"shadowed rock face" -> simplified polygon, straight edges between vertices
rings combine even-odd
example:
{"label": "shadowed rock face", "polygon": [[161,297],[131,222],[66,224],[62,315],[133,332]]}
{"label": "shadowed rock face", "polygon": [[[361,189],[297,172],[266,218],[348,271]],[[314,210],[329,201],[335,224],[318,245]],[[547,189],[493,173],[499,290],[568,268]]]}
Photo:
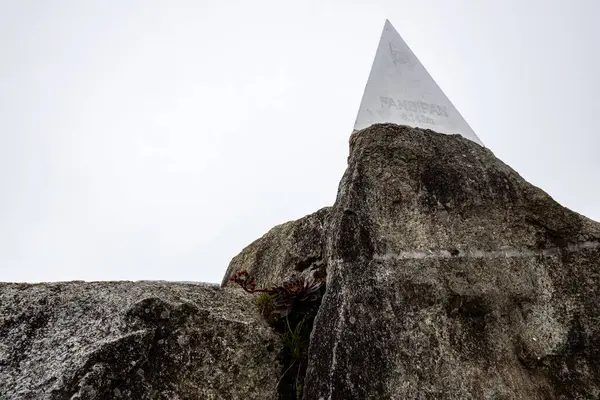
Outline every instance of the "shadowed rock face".
{"label": "shadowed rock face", "polygon": [[337,200],[329,215],[324,258],[327,265],[327,290],[312,332],[309,363],[303,398],[307,399],[600,399],[600,225],[557,204],[544,192],[530,184],[483,147],[460,137],[394,125],[376,125],[352,135],[348,168],[340,184]]}
{"label": "shadowed rock face", "polygon": [[0,284],[0,399],[63,400],[84,400],[125,399],[129,400],[216,399],[276,399],[276,386],[281,367],[278,358],[281,347],[280,340],[264,322],[256,310],[251,297],[238,290],[220,289],[216,285],[155,282],[72,282],[47,284]]}
{"label": "shadowed rock face", "polygon": [[242,250],[242,252],[232,259],[222,282],[222,286],[227,286],[233,284],[227,280],[236,272],[245,270],[256,279],[258,286],[271,286],[279,284],[293,274],[325,274],[325,265],[323,261],[323,247],[325,242],[324,238],[326,222],[330,208],[326,207],[314,213],[295,221],[288,222],[277,226]]}

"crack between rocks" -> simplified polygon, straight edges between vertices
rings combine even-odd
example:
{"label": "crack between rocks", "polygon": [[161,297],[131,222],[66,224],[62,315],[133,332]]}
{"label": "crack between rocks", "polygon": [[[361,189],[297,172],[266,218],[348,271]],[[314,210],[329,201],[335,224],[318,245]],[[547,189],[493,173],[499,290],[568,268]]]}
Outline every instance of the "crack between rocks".
{"label": "crack between rocks", "polygon": [[[329,378],[329,389],[328,400],[332,400],[334,384],[333,379],[334,381],[335,372],[337,364],[337,349],[341,339],[342,328],[344,321],[344,313],[346,304],[345,299],[346,298],[345,293],[344,286],[340,293],[341,301],[339,312],[339,316],[338,320],[336,324],[335,332],[336,338],[335,338],[332,350],[332,357]],[[334,269],[339,275],[340,282],[343,282],[341,268],[336,268]],[[344,262],[338,262],[338,265],[342,263]]]}

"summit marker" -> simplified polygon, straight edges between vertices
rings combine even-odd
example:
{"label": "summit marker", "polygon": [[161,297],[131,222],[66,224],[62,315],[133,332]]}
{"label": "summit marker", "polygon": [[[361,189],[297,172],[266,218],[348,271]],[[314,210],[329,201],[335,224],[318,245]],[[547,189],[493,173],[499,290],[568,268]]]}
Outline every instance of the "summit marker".
{"label": "summit marker", "polygon": [[428,129],[447,134],[458,134],[483,146],[482,142],[436,83],[388,20],[386,20],[361,103],[355,124],[354,130],[360,130],[377,123],[392,123]]}

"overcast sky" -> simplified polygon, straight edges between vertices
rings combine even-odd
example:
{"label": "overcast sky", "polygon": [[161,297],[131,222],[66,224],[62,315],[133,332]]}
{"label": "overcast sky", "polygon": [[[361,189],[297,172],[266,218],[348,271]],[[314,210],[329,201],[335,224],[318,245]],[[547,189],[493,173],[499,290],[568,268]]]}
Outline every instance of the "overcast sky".
{"label": "overcast sky", "polygon": [[600,137],[594,117],[600,117],[600,24],[599,0],[473,0],[255,1],[107,0],[0,0],[0,281],[28,281],[152,279],[219,282],[231,258],[274,225],[303,216],[333,203],[348,153],[348,142],[385,18],[391,22],[484,143],[497,156],[565,206],[600,221]]}

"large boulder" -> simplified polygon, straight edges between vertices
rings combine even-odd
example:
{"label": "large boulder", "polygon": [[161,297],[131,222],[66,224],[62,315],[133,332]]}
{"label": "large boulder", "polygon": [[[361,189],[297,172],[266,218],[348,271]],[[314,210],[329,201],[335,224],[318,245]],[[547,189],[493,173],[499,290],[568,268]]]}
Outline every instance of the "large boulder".
{"label": "large boulder", "polygon": [[126,399],[130,400],[273,399],[277,397],[276,384],[282,372],[278,359],[282,346],[278,336],[265,323],[248,295],[240,290],[222,289],[215,285],[156,282],[70,282],[46,284],[0,284],[0,399],[61,400],[81,400]]}
{"label": "large boulder", "polygon": [[327,289],[312,332],[304,396],[306,400],[333,399],[600,399],[600,225],[557,204],[550,196],[526,181],[486,149],[457,135],[445,135],[425,130],[383,123],[352,134],[348,168],[340,184],[337,200],[329,215],[324,258],[327,265]]}
{"label": "large boulder", "polygon": [[330,208],[326,207],[318,211],[295,221],[291,221],[274,227],[263,236],[249,245],[233,258],[228,267],[222,283],[224,287],[233,284],[227,280],[237,272],[245,270],[256,279],[257,285],[267,287],[277,285],[293,275],[307,274],[319,277],[319,274],[325,275],[325,264],[323,260],[323,252],[325,228]]}

